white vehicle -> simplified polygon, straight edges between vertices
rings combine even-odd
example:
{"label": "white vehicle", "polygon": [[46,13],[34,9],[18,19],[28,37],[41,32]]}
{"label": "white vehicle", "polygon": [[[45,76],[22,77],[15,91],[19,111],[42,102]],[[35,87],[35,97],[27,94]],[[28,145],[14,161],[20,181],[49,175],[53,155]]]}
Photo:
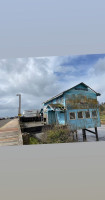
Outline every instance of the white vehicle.
{"label": "white vehicle", "polygon": [[33,110],[24,110],[23,112],[23,116],[26,117],[39,117],[40,115],[39,111],[35,109]]}

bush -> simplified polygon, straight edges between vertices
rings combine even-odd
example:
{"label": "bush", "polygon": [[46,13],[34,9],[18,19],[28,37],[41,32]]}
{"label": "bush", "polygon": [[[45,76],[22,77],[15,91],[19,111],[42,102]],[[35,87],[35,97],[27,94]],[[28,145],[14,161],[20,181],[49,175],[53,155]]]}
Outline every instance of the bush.
{"label": "bush", "polygon": [[105,109],[103,105],[100,105],[100,112],[103,112]]}
{"label": "bush", "polygon": [[41,138],[42,143],[66,143],[73,142],[74,140],[74,133],[69,130],[66,126],[56,126],[50,130],[45,131],[45,132]]}
{"label": "bush", "polygon": [[40,144],[39,140],[37,138],[31,137],[30,138],[30,144]]}

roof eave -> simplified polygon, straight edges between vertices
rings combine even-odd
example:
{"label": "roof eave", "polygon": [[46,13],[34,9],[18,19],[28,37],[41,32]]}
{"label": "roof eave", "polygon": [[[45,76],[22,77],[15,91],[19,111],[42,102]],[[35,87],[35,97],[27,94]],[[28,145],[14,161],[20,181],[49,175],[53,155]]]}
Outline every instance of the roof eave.
{"label": "roof eave", "polygon": [[101,96],[101,94],[100,93],[96,93],[97,96]]}
{"label": "roof eave", "polygon": [[45,103],[43,104],[47,103],[52,100],[58,97],[63,95],[63,94],[69,90],[70,90],[81,84],[85,85],[85,86],[89,88],[94,92],[95,92],[97,96],[102,96],[100,95],[102,94],[98,93],[91,88],[83,82],[80,82],[82,83],[78,84],[75,86],[71,88],[66,90],[59,94],[48,100],[42,103]]}
{"label": "roof eave", "polygon": [[63,92],[59,94],[46,101],[42,103],[44,103],[44,104],[49,102],[56,98],[57,98],[63,95],[64,92]]}

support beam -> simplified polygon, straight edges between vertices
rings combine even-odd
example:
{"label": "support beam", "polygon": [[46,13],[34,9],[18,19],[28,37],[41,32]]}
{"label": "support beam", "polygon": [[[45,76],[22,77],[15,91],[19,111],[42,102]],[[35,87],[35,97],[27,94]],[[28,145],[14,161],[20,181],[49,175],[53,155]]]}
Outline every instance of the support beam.
{"label": "support beam", "polygon": [[78,135],[76,130],[76,139],[78,142]]}
{"label": "support beam", "polygon": [[90,130],[86,129],[85,130],[91,133],[95,134],[97,133]]}
{"label": "support beam", "polygon": [[96,126],[95,128],[96,140],[97,141],[99,141],[97,128]]}
{"label": "support beam", "polygon": [[83,131],[84,134],[86,134],[84,132],[87,131],[96,135],[96,141],[99,141],[98,134],[97,127],[95,127],[95,132],[92,131],[87,129],[82,129],[86,131]]}
{"label": "support beam", "polygon": [[83,138],[83,142],[84,141],[88,140],[86,138],[86,130],[84,129],[82,129]]}

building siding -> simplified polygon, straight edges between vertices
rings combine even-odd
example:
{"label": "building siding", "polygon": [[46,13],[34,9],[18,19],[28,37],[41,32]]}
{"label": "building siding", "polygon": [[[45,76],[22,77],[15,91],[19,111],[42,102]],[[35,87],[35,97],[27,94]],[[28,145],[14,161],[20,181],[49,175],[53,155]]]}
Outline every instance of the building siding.
{"label": "building siding", "polygon": [[[63,105],[65,109],[64,108],[64,112],[60,112],[58,109],[51,111],[49,108],[46,113],[48,120],[46,121],[50,124],[60,124],[64,125],[67,124],[70,128],[72,130],[82,129],[89,128],[99,127],[101,126],[100,121],[100,117],[98,104],[97,97],[97,93],[88,87],[84,84],[80,84],[75,87],[66,91],[60,96],[53,99],[51,101],[47,101],[47,103],[44,103],[44,107],[46,107],[50,104],[57,104],[59,103]],[[70,114],[71,112],[75,113],[75,119],[70,119]],[[78,118],[78,112],[82,112],[83,116],[82,120]],[[87,110],[90,114],[90,118],[86,118],[85,113]],[[95,110],[97,114],[97,116],[93,118],[92,113]]]}

